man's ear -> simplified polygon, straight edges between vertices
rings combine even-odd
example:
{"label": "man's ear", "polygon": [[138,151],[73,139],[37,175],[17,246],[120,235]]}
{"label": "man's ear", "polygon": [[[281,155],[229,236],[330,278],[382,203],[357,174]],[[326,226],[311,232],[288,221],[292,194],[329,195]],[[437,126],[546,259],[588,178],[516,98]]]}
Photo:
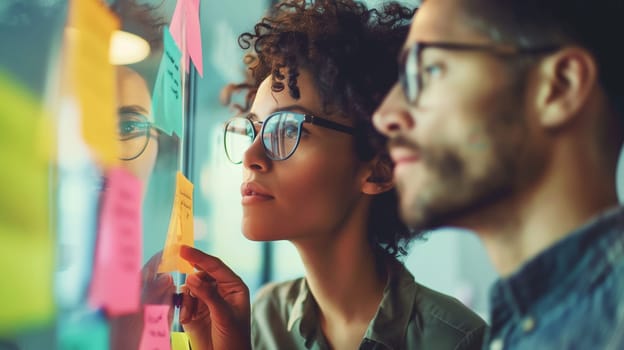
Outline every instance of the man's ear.
{"label": "man's ear", "polygon": [[394,187],[393,174],[393,165],[391,159],[386,155],[382,156],[378,156],[371,161],[368,166],[368,173],[362,185],[362,192],[366,194],[375,195],[388,191]]}
{"label": "man's ear", "polygon": [[571,122],[587,104],[591,94],[597,83],[597,67],[595,59],[589,52],[582,48],[573,46],[564,48],[545,58],[538,68],[537,75],[538,81],[536,107],[539,112],[539,122],[544,128],[551,129],[561,128]]}

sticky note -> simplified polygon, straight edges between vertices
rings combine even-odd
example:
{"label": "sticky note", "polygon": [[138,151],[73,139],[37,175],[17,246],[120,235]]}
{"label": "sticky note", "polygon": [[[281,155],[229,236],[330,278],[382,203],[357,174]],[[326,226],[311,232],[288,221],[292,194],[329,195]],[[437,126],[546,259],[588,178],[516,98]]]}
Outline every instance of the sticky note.
{"label": "sticky note", "polygon": [[68,34],[66,43],[67,49],[66,67],[69,75],[70,94],[77,97],[81,112],[81,124],[82,134],[85,142],[91,149],[97,162],[107,167],[112,166],[118,162],[119,150],[117,131],[117,118],[115,106],[115,71],[109,60],[109,51],[111,38],[113,31],[119,28],[119,20],[108,8],[105,3],[99,0],[73,0],[70,5]]}
{"label": "sticky note", "polygon": [[91,317],[89,318],[82,318],[75,320],[61,322],[58,327],[59,341],[58,350],[76,350],[80,349],[99,350],[109,350],[109,326],[105,319],[98,317]]}
{"label": "sticky note", "polygon": [[144,308],[144,325],[140,343],[139,350],[171,350],[170,333],[170,328],[168,320],[169,305],[153,305],[147,304]]}
{"label": "sticky note", "polygon": [[172,350],[190,350],[190,344],[189,339],[186,333],[182,332],[171,332],[171,338]]}
{"label": "sticky note", "polygon": [[0,70],[0,92],[2,99],[0,106],[0,164],[5,165],[0,173],[0,192],[2,196],[0,202],[0,273],[4,282],[0,292],[0,300],[4,301],[0,314],[0,337],[32,327],[40,326],[52,321],[54,314],[53,281],[54,253],[55,249],[49,221],[48,170],[48,162],[39,148],[39,125],[47,117],[40,101],[28,90],[8,73]]}
{"label": "sticky note", "polygon": [[193,209],[193,185],[179,170],[176,177],[176,187],[169,227],[161,262],[158,271],[159,273],[176,271],[186,273],[192,273],[195,269],[185,260],[179,256],[180,245],[194,246]]}
{"label": "sticky note", "polygon": [[88,301],[93,308],[104,308],[109,316],[138,312],[140,306],[142,243],[141,234],[142,230],[141,207],[142,182],[126,169],[113,168],[106,175],[106,185],[103,195],[98,232],[93,277]]}
{"label": "sticky note", "polygon": [[182,60],[187,73],[189,68],[189,56],[198,70],[199,75],[203,77],[203,57],[199,11],[199,0],[179,0],[176,5],[170,26],[171,35],[181,49],[183,56]]}
{"label": "sticky note", "polygon": [[183,100],[183,87],[181,81],[181,73],[180,64],[181,54],[180,50],[171,36],[169,31],[165,26],[163,33],[164,48],[153,91],[152,106],[156,124],[160,126],[162,130],[171,135],[174,131],[180,138],[182,136]]}

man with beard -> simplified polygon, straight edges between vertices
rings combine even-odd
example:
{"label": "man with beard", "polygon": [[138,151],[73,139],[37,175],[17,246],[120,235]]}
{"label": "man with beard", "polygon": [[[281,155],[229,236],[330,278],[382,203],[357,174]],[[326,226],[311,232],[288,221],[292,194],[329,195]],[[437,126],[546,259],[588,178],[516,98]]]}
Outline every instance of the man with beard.
{"label": "man with beard", "polygon": [[427,0],[416,14],[401,56],[399,79],[373,117],[376,127],[389,138],[390,153],[396,165],[394,173],[400,195],[402,217],[412,228],[424,230],[450,225],[473,230],[480,237],[500,277],[491,290],[491,328],[486,343],[493,349],[622,349],[624,345],[624,210],[619,204],[615,188],[617,160],[624,136],[623,119],[624,55],[612,35],[624,32],[620,16],[624,8],[622,0],[579,1],[549,0],[502,1],[497,0]]}

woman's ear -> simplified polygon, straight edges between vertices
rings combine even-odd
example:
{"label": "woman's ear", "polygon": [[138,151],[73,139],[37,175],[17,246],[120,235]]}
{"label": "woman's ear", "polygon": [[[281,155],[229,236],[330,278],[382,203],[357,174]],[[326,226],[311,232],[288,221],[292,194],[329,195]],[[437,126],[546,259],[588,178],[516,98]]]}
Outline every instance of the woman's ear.
{"label": "woman's ear", "polygon": [[375,195],[388,191],[394,187],[393,174],[393,164],[390,158],[386,155],[382,155],[374,158],[369,164],[369,171],[362,185],[362,192],[366,194]]}

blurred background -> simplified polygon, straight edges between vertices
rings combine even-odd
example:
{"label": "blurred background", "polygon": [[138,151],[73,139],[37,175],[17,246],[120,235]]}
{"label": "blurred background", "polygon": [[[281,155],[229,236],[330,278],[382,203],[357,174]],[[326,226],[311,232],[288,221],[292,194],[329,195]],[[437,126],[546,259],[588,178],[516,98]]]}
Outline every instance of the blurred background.
{"label": "blurred background", "polygon": [[[180,0],[1,0],[0,5],[0,121],[0,160],[5,167],[0,183],[3,213],[0,217],[0,270],[3,275],[0,314],[0,349],[106,349],[110,345],[96,345],[97,334],[114,333],[105,317],[89,304],[89,286],[93,279],[98,220],[105,183],[100,158],[91,151],[92,145],[79,130],[84,130],[87,111],[98,113],[116,100],[120,125],[146,126],[145,133],[131,139],[133,147],[123,164],[142,182],[143,190],[138,193],[141,205],[142,237],[141,266],[166,245],[176,188],[176,172],[181,172],[193,185],[193,225],[195,246],[222,259],[244,279],[253,294],[268,281],[291,279],[304,274],[300,259],[289,242],[262,243],[247,241],[240,232],[241,209],[239,191],[242,168],[228,162],[223,152],[222,125],[234,112],[219,101],[220,92],[226,84],[244,81],[243,51],[237,44],[237,35],[249,30],[274,2],[267,0],[235,0],[229,1],[187,0],[187,6],[199,6],[188,13],[182,23],[199,23],[199,36],[184,34],[180,52],[190,52],[191,64],[180,63],[178,109],[181,125],[171,127],[170,121],[152,117],[156,108],[167,108],[159,73],[166,65],[167,43],[163,41],[163,25],[170,26]],[[454,296],[487,319],[487,291],[496,276],[481,245],[473,234],[448,228],[429,233],[425,240],[416,241],[404,261],[419,283]],[[99,84],[104,80],[112,87],[117,99],[94,93],[89,97],[98,107],[84,108],[81,89]],[[97,28],[86,42],[72,39],[82,26]],[[100,4],[96,11],[79,7],[88,3]],[[112,30],[115,38],[110,43],[101,36]],[[175,283],[181,285],[185,276],[173,272]],[[108,71],[117,80],[99,79]],[[382,1],[367,0],[368,6],[378,6]],[[98,126],[96,134],[104,133],[106,126]],[[620,165],[618,179],[624,178]],[[180,329],[174,320],[173,331]],[[203,55],[197,57],[198,45]]]}

